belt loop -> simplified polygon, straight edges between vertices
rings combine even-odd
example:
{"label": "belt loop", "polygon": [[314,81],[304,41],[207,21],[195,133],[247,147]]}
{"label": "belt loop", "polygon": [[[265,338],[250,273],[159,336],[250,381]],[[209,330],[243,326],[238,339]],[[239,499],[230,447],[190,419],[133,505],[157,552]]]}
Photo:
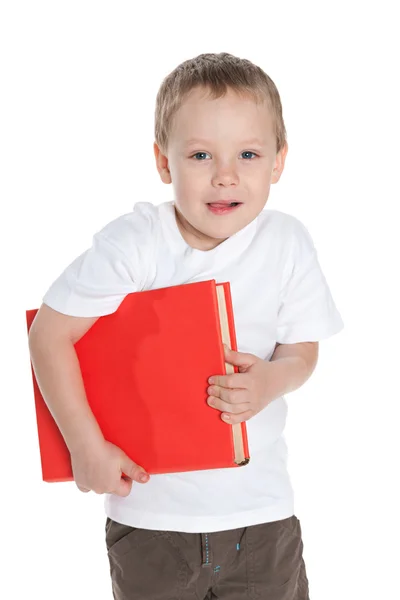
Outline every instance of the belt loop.
{"label": "belt loop", "polygon": [[202,567],[211,567],[212,563],[211,555],[211,551],[209,535],[208,533],[203,533],[201,534],[202,556]]}

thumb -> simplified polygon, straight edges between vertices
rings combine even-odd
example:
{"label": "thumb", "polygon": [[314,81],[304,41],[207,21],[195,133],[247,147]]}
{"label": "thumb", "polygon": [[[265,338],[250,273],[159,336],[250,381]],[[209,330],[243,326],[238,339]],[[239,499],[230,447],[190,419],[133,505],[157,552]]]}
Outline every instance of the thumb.
{"label": "thumb", "polygon": [[121,462],[121,468],[124,475],[134,481],[141,483],[146,483],[149,479],[149,475],[144,468],[138,465],[133,461],[125,454]]}
{"label": "thumb", "polygon": [[[133,481],[141,483],[145,483],[149,480],[149,476],[142,467],[139,466],[135,463],[125,454],[121,462],[122,475],[114,492],[115,494],[120,496],[125,497],[129,496],[131,492]],[[144,480],[140,479],[142,475],[146,476]]]}
{"label": "thumb", "polygon": [[229,364],[240,367],[250,367],[256,361],[256,357],[253,355],[232,350],[224,343],[225,359]]}

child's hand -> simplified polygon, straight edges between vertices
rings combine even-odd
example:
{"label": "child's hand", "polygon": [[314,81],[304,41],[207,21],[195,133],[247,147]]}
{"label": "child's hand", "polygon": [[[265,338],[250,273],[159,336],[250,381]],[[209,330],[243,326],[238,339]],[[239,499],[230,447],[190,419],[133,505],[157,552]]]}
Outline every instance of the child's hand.
{"label": "child's hand", "polygon": [[228,363],[239,367],[239,372],[227,375],[210,377],[208,381],[211,385],[208,389],[208,404],[224,413],[220,415],[227,424],[234,424],[246,421],[258,413],[273,400],[278,397],[283,385],[281,379],[283,371],[276,367],[276,362],[271,362],[261,359],[253,354],[236,352],[225,346],[225,359]]}
{"label": "child's hand", "polygon": [[[117,446],[105,440],[99,444],[91,445],[71,453],[71,462],[75,482],[80,491],[85,492],[93,491],[98,494],[111,493],[124,497],[129,496],[133,481],[141,483],[145,483],[149,480],[149,476],[143,469],[135,463]],[[144,481],[139,478],[142,474],[146,476]]]}

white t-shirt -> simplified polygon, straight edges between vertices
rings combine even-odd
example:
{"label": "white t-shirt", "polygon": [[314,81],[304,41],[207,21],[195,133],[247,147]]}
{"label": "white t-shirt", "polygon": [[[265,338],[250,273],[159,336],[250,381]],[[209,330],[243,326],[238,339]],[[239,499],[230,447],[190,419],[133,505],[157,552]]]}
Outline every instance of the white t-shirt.
{"label": "white t-shirt", "polygon": [[[61,313],[82,317],[107,315],[115,311],[128,293],[212,279],[218,282],[230,281],[238,346],[238,350],[269,360],[274,352],[276,342],[283,344],[321,340],[339,332],[344,326],[318,262],[316,251],[307,229],[297,218],[276,210],[264,209],[251,223],[213,249],[206,251],[191,248],[183,238],[176,223],[173,201],[156,206],[147,202],[136,203],[132,212],[118,217],[94,235],[92,246],[72,262],[52,285],[43,298],[43,302]],[[133,484],[130,495],[124,498],[111,494],[105,494],[105,512],[111,519],[135,527],[186,532],[211,532],[238,528],[286,518],[294,514],[293,492],[287,469],[287,449],[283,433],[288,404],[283,396],[273,401],[262,411],[246,422],[251,460],[247,466],[233,469],[221,469],[171,474],[152,475],[147,484]]]}

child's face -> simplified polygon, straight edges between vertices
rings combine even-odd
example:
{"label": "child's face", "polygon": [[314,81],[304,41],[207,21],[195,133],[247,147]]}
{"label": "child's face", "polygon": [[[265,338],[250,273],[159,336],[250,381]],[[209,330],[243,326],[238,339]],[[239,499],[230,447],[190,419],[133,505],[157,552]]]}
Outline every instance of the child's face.
{"label": "child's face", "polygon": [[[258,104],[250,97],[239,96],[230,89],[224,97],[216,99],[206,98],[203,88],[197,88],[192,91],[174,116],[168,147],[167,156],[163,155],[155,143],[154,148],[158,170],[164,183],[173,183],[178,226],[184,238],[190,246],[202,250],[210,250],[249,224],[260,212],[267,202],[271,183],[277,183],[284,167],[287,145],[277,156],[271,116],[266,104]],[[236,207],[223,212],[208,205],[224,200],[241,203]]]}

